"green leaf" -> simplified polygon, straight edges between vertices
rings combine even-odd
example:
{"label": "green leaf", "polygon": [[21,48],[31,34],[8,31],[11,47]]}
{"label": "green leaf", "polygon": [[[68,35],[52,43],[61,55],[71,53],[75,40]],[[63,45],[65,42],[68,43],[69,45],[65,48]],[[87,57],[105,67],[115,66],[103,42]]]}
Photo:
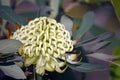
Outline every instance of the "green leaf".
{"label": "green leaf", "polygon": [[71,31],[73,26],[73,21],[71,19],[64,15],[62,15],[60,22],[65,26],[66,30]]}
{"label": "green leaf", "polygon": [[93,26],[94,20],[94,14],[91,10],[90,12],[86,13],[83,17],[81,24],[80,23],[78,29],[76,29],[75,33],[73,35],[73,39],[79,39],[87,32],[88,32],[89,29]]}
{"label": "green leaf", "polygon": [[7,20],[8,21],[13,23],[16,24],[16,23],[20,25],[24,25],[27,24],[26,20],[22,17],[15,13],[12,9],[7,6],[0,6],[0,17],[1,17]]}
{"label": "green leaf", "polygon": [[[120,71],[120,67],[112,64],[110,66],[110,70],[111,78],[114,78],[110,80],[119,80],[120,79],[120,73],[119,75]],[[118,62],[120,61],[119,59]],[[119,79],[115,79],[118,78],[119,78]]]}
{"label": "green leaf", "polygon": [[[108,32],[106,30],[102,28],[95,25],[89,30],[96,36],[99,35],[102,33]],[[114,36],[115,37],[113,37],[109,39],[108,40],[112,42],[107,48],[112,49],[113,49],[118,46],[120,45],[120,39],[118,39],[118,38]]]}
{"label": "green leaf", "polygon": [[101,60],[105,61],[110,62],[113,60],[118,59],[120,58],[120,56],[114,56],[106,54],[100,53],[95,53],[91,54],[88,54],[87,56],[95,58]]}
{"label": "green leaf", "polygon": [[116,47],[120,46],[120,39],[118,39],[118,38],[114,36],[114,37],[109,39],[109,41],[113,42],[106,48],[114,49]]}
{"label": "green leaf", "polygon": [[17,52],[18,48],[22,45],[23,45],[20,41],[12,39],[7,39],[3,40],[0,40],[0,53],[13,53]]}
{"label": "green leaf", "polygon": [[46,0],[36,0],[36,2],[39,7],[43,7],[46,6]]}
{"label": "green leaf", "polygon": [[21,58],[19,55],[12,53],[14,54],[10,53],[7,53],[9,54],[0,54],[0,63],[4,65],[8,65],[10,63],[19,62],[23,62],[22,56]]}
{"label": "green leaf", "polygon": [[114,36],[114,33],[110,32],[105,32],[107,33],[104,33],[100,35],[95,36],[91,38],[85,39],[87,40],[79,41],[75,46],[77,47],[83,45],[89,44],[92,43],[90,44],[96,43],[102,41],[103,41],[110,38]]}
{"label": "green leaf", "polygon": [[108,32],[103,28],[95,25],[93,25],[93,26],[90,30],[95,36],[100,35],[102,33]]}
{"label": "green leaf", "polygon": [[98,71],[105,70],[105,67],[101,65],[93,64],[81,62],[80,63],[72,65],[73,64],[68,64],[71,69],[81,72],[87,72]]}
{"label": "green leaf", "polygon": [[91,52],[96,52],[96,51],[101,49],[109,45],[110,43],[110,41],[103,41],[98,43],[97,43],[91,47],[88,51],[88,52],[93,53]]}
{"label": "green leaf", "polygon": [[[119,46],[115,48],[112,53],[114,55],[119,55],[120,57],[120,46]],[[120,45],[120,44],[119,43],[119,45]]]}
{"label": "green leaf", "polygon": [[119,21],[120,21],[120,0],[111,0],[111,2],[115,10],[115,12]]}
{"label": "green leaf", "polygon": [[16,65],[10,65],[8,66],[0,66],[0,68],[4,73],[6,75],[12,77],[16,79],[26,79],[26,77],[24,73],[21,69],[21,68]]}
{"label": "green leaf", "polygon": [[120,59],[120,56],[114,56],[106,54],[100,53],[95,53],[93,54],[88,54],[87,56],[91,57],[104,61],[109,62],[120,67],[120,64],[117,62],[111,60],[116,60]]}
{"label": "green leaf", "polygon": [[13,54],[7,53],[9,54],[0,54],[0,58],[4,58],[13,57],[15,55]]}
{"label": "green leaf", "polygon": [[115,34],[111,32],[107,32],[105,33],[104,33],[98,36],[96,40],[94,41],[97,42],[104,41],[105,40],[113,37]]}

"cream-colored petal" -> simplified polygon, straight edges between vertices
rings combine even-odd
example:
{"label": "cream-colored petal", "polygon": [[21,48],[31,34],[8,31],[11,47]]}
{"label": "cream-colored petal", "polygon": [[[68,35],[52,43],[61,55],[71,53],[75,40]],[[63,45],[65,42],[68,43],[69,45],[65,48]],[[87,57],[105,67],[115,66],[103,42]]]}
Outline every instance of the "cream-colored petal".
{"label": "cream-colored petal", "polygon": [[53,72],[54,70],[54,69],[51,65],[50,63],[46,63],[45,67],[45,71],[46,70],[50,72]]}
{"label": "cream-colored petal", "polygon": [[[21,41],[24,45],[20,48],[19,47],[19,52],[21,56],[25,59],[25,65],[29,66],[30,65],[34,63],[36,64],[36,72],[41,75],[44,75],[46,69],[48,71],[53,71],[55,70],[61,73],[67,68],[61,69],[66,63],[66,57],[64,56],[66,52],[69,52],[73,50],[73,43],[71,39],[70,34],[66,29],[65,31],[65,26],[57,22],[53,19],[45,17],[39,17],[41,18],[36,18],[28,23],[28,25],[24,26],[15,32],[11,38],[14,39]],[[58,59],[62,59],[63,61],[63,62],[58,60]]]}
{"label": "cream-colored petal", "polygon": [[31,65],[31,64],[35,64],[38,59],[38,57],[34,56],[36,57],[29,57],[25,58],[24,65],[27,67]]}

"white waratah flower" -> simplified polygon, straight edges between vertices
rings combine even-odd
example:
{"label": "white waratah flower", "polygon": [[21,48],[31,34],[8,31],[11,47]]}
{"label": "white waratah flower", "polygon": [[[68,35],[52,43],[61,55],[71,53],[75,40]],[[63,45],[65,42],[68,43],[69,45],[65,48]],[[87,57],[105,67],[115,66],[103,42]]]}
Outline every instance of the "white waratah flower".
{"label": "white waratah flower", "polygon": [[[66,70],[67,66],[65,65],[66,63],[66,58],[65,53],[67,52],[71,52],[73,49],[73,41],[71,40],[70,33],[66,30],[65,29],[64,25],[61,24],[56,22],[56,20],[50,18],[44,17],[39,17],[41,18],[37,18],[29,22],[28,25],[24,26],[23,26],[18,30],[15,32],[11,38],[14,39],[21,41],[23,44],[24,45],[20,47],[18,51],[20,55],[24,58],[25,62],[24,61],[25,66],[30,66],[31,64],[35,64],[36,66],[36,72],[41,75],[44,75],[45,71],[56,71],[60,73],[64,72]],[[64,67],[62,70],[61,67]]]}

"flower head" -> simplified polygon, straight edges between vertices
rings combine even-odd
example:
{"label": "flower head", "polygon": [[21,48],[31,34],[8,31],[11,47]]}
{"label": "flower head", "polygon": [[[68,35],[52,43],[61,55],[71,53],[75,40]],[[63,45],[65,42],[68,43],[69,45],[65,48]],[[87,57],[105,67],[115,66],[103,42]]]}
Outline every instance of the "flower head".
{"label": "flower head", "polygon": [[71,52],[73,49],[73,41],[71,40],[70,33],[66,30],[65,29],[64,25],[58,23],[53,19],[45,17],[39,17],[41,18],[37,18],[29,22],[28,25],[24,26],[23,26],[18,30],[15,32],[11,38],[14,39],[21,41],[24,45],[19,48],[19,53],[25,60],[24,64],[26,65],[24,66],[30,66],[31,64],[35,64],[36,66],[36,72],[41,75],[44,75],[45,71],[50,71],[65,72],[63,71],[67,68],[65,67],[62,71],[61,67],[65,66],[66,59],[65,54],[67,52]]}

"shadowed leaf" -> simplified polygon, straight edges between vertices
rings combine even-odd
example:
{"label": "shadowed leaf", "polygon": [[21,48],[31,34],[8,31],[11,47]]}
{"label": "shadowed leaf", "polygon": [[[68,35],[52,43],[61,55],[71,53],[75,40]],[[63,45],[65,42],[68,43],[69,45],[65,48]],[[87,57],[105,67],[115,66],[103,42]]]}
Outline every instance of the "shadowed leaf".
{"label": "shadowed leaf", "polygon": [[4,40],[0,40],[0,52],[3,53],[13,53],[17,52],[18,48],[22,45],[23,45],[20,41],[12,39],[6,39]]}
{"label": "shadowed leaf", "polygon": [[75,33],[73,35],[73,39],[80,39],[87,31],[88,33],[88,31],[92,26],[94,22],[94,14],[91,10],[90,12],[86,13],[83,17],[81,24],[80,23],[78,29],[76,29]]}
{"label": "shadowed leaf", "polygon": [[81,41],[76,44],[75,47],[78,47],[82,45],[91,44],[96,43],[102,41],[103,41],[114,36],[114,33],[108,32],[103,34],[102,34],[98,36],[93,37],[86,40]]}
{"label": "shadowed leaf", "polygon": [[7,6],[0,6],[0,17],[4,18],[5,19],[10,22],[15,23],[13,24],[18,23],[19,25],[23,25],[27,24],[26,20],[22,17],[15,13],[12,9]]}
{"label": "shadowed leaf", "polygon": [[18,62],[22,61],[23,63],[23,61],[22,57],[18,56],[15,56],[14,59],[9,60],[6,62]]}
{"label": "shadowed leaf", "polygon": [[106,54],[100,53],[95,53],[93,54],[88,54],[87,56],[95,58],[101,60],[108,62],[109,62],[115,65],[120,66],[120,64],[116,62],[115,62],[111,60],[115,60],[120,59],[120,56],[114,56]]}
{"label": "shadowed leaf", "polygon": [[10,63],[19,62],[23,62],[23,61],[22,57],[21,57],[16,54],[8,53],[10,54],[0,54],[0,63],[4,65],[5,63],[5,65]]}
{"label": "shadowed leaf", "polygon": [[61,21],[60,22],[65,26],[66,30],[71,31],[71,30],[73,26],[73,21],[69,18],[67,16],[63,15],[61,18]]}
{"label": "shadowed leaf", "polygon": [[105,70],[105,67],[101,65],[93,64],[81,62],[78,64],[71,65],[73,64],[68,64],[71,69],[81,72],[87,72],[98,71]]}
{"label": "shadowed leaf", "polygon": [[37,5],[40,7],[42,7],[46,5],[46,0],[36,0]]}
{"label": "shadowed leaf", "polygon": [[109,61],[108,62],[111,60],[119,59],[120,57],[120,56],[114,56],[106,54],[100,53],[95,53],[91,54],[86,55],[90,57],[91,57],[105,61]]}
{"label": "shadowed leaf", "polygon": [[115,34],[111,32],[107,32],[107,33],[102,34],[99,36],[98,37],[95,41],[95,42],[99,42],[105,40],[114,36]]}
{"label": "shadowed leaf", "polygon": [[4,58],[13,57],[15,55],[13,54],[7,53],[9,54],[0,54],[0,58]]}
{"label": "shadowed leaf", "polygon": [[10,65],[8,66],[0,66],[0,69],[3,71],[5,75],[12,77],[16,79],[26,79],[26,77],[23,71],[16,65]]}
{"label": "shadowed leaf", "polygon": [[110,41],[103,41],[98,43],[97,43],[91,47],[88,51],[90,53],[96,52],[96,51],[101,49],[109,45],[110,43]]}
{"label": "shadowed leaf", "polygon": [[96,36],[102,34],[100,33],[104,33],[108,31],[102,27],[94,25],[93,26],[90,30],[91,33],[92,31],[92,34]]}

